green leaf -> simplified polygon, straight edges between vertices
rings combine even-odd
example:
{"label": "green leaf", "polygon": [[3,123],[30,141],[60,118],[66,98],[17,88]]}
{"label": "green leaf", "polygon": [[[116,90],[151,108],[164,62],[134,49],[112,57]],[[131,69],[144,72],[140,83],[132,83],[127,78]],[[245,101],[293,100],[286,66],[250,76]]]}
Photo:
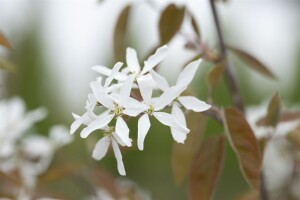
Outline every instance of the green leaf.
{"label": "green leaf", "polygon": [[0,45],[1,45],[9,49],[12,48],[11,44],[10,43],[6,38],[3,33],[0,32]]}
{"label": "green leaf", "polygon": [[191,21],[192,27],[197,36],[199,40],[201,40],[201,36],[200,29],[197,23],[197,22],[192,14],[190,14],[191,18]]}
{"label": "green leaf", "polygon": [[16,68],[16,66],[10,61],[2,57],[0,57],[0,69],[3,69],[8,71],[15,72]]}
{"label": "green leaf", "polygon": [[127,28],[128,20],[131,9],[131,7],[132,6],[128,5],[122,11],[118,18],[114,31],[114,51],[115,59],[119,61],[120,61],[124,60],[125,56],[124,57],[125,47],[125,43]]}
{"label": "green leaf", "polygon": [[212,199],[223,166],[225,154],[225,144],[223,136],[214,136],[204,140],[192,163],[189,179],[189,195],[191,200],[197,200],[201,199],[206,200]]}
{"label": "green leaf", "polygon": [[238,57],[242,60],[253,69],[265,76],[275,80],[277,79],[276,77],[263,63],[253,56],[246,52],[237,48],[229,46],[226,47],[230,50]]}
{"label": "green leaf", "polygon": [[268,106],[267,116],[267,123],[273,126],[274,127],[276,127],[277,124],[280,116],[280,112],[281,104],[280,98],[277,92],[276,92],[274,96],[272,98]]}
{"label": "green leaf", "polygon": [[237,156],[241,170],[244,176],[250,185],[255,189],[259,189],[260,185],[260,173],[262,162],[262,156],[259,147],[258,142],[251,128],[245,118],[242,112],[236,108],[232,107],[233,108],[228,108],[224,110],[224,122],[225,128],[229,141]]}
{"label": "green leaf", "polygon": [[280,114],[281,102],[278,93],[276,92],[273,96],[270,102],[269,103],[266,116],[261,119],[257,122],[257,125],[262,126],[271,126],[276,127],[277,124],[280,119]]}
{"label": "green leaf", "polygon": [[177,185],[181,184],[187,174],[187,173],[190,168],[191,162],[195,153],[197,149],[200,145],[201,143],[202,137],[206,122],[206,117],[203,115],[199,113],[193,112],[189,112],[186,117],[187,121],[187,124],[190,130],[190,132],[187,136],[187,138],[184,144],[174,143],[173,147],[172,160],[172,164],[173,174],[175,181]]}
{"label": "green leaf", "polygon": [[186,7],[179,8],[174,5],[175,4],[170,4],[164,9],[160,17],[159,22],[159,30],[160,42],[161,44],[165,44],[169,42],[175,35],[180,28],[184,18],[185,8]]}
{"label": "green leaf", "polygon": [[226,61],[227,60],[224,60],[216,64],[210,72],[209,71],[208,78],[208,83],[211,91],[213,91],[215,88],[218,82],[221,78],[224,72]]}

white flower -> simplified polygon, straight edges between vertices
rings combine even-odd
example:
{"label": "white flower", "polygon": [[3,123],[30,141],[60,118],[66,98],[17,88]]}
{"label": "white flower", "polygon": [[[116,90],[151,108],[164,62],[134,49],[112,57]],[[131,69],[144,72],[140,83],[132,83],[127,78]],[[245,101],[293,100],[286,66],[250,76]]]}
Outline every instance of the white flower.
{"label": "white flower", "polygon": [[[127,68],[121,71],[123,72],[118,72],[116,73],[114,78],[119,81],[125,81],[128,77],[129,76],[133,75],[135,79],[146,74],[151,70],[160,62],[166,57],[167,51],[167,47],[166,45],[161,47],[156,50],[155,54],[151,55],[145,62],[144,60],[144,65],[145,66],[141,67],[138,60],[136,51],[135,50],[131,48],[127,48],[126,52],[126,56]],[[110,76],[111,72],[112,71],[108,68],[103,66],[94,66],[92,69],[97,72],[101,74],[106,76]]]}
{"label": "white flower", "polygon": [[107,94],[105,90],[99,82],[92,82],[91,87],[96,98],[99,104],[103,106],[107,110],[100,114],[96,119],[89,123],[87,127],[83,129],[81,133],[81,137],[86,138],[89,134],[95,130],[100,129],[106,126],[111,122],[113,118],[116,118],[116,134],[121,138],[122,142],[126,144],[126,146],[131,146],[131,142],[129,138],[129,129],[125,121],[123,120],[122,115],[126,114],[127,115],[132,115],[131,109],[127,109],[127,102],[129,105],[131,97],[129,97],[133,81],[134,80],[129,78],[123,85],[120,90],[120,94],[115,96]]}
{"label": "white flower", "polygon": [[16,97],[10,100],[4,100],[0,102],[0,117],[1,121],[0,126],[0,159],[4,157],[9,157],[13,154],[15,150],[16,141],[26,133],[26,131],[30,129],[33,125],[35,123],[45,118],[47,112],[44,108],[40,108],[29,112],[26,112],[25,104],[20,98]]}
{"label": "white flower", "polygon": [[[186,120],[185,116],[183,112],[180,108],[182,105],[185,109],[189,110],[193,110],[195,112],[202,112],[207,110],[210,109],[211,105],[210,105],[205,102],[200,100],[193,96],[180,96],[176,98],[178,102],[174,102],[172,105],[172,114],[178,121],[182,126],[186,126]],[[201,59],[192,62],[187,65],[178,76],[176,84],[177,87],[183,86],[187,87],[191,82],[192,81],[200,63],[202,61]],[[159,88],[163,91],[167,90],[169,87],[168,81],[162,76],[157,73],[153,70],[150,71],[152,77],[158,88]],[[184,142],[186,138],[186,133],[185,133],[173,128],[171,128],[171,132],[174,139],[176,141],[179,143],[184,143]]]}
{"label": "white flower", "polygon": [[[117,167],[120,174],[124,176],[126,174],[124,166],[122,159],[122,155],[118,145],[118,143],[122,146],[128,145],[122,141],[124,140],[120,138],[116,131],[113,131],[113,128],[109,127],[104,127],[105,132],[104,137],[97,142],[92,154],[93,158],[97,160],[101,160],[106,154],[108,150],[110,144],[112,144],[113,151],[117,161]],[[132,141],[128,138],[129,141],[131,142]]]}
{"label": "white flower", "polygon": [[148,79],[142,80],[140,78],[139,83],[140,91],[143,98],[143,104],[147,105],[146,109],[142,110],[144,113],[140,118],[138,122],[138,148],[143,151],[144,145],[144,140],[150,128],[150,123],[149,116],[153,116],[159,121],[163,124],[186,134],[190,131],[186,127],[179,123],[174,116],[168,113],[164,112],[159,112],[163,109],[168,105],[183,92],[187,88],[184,86],[176,86],[166,89],[164,93],[160,97],[156,98],[152,98],[152,91],[151,80]]}

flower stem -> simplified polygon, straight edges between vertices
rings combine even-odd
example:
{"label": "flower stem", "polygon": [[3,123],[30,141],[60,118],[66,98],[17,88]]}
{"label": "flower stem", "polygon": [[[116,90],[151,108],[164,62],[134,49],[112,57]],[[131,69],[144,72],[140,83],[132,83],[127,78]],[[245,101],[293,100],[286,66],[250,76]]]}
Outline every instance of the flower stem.
{"label": "flower stem", "polygon": [[237,83],[235,78],[229,65],[227,58],[227,51],[225,43],[223,37],[217,11],[216,8],[214,0],[210,0],[210,3],[214,20],[216,26],[218,38],[219,39],[221,54],[221,59],[226,59],[226,63],[225,74],[226,79],[228,83],[228,85],[232,94],[234,105],[242,111],[244,111],[244,107],[243,102]]}

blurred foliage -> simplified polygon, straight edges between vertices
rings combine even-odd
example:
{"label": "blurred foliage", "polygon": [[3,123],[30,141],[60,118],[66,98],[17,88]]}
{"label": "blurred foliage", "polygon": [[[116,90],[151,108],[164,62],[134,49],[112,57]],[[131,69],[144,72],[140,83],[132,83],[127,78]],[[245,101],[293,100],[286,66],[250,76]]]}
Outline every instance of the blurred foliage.
{"label": "blurred foliage", "polygon": [[[169,129],[159,124],[155,120],[151,120],[152,127],[145,143],[145,150],[141,152],[134,148],[130,150],[122,149],[128,178],[136,182],[151,193],[154,199],[199,199],[204,196],[209,200],[214,194],[214,199],[232,199],[246,193],[241,199],[257,199],[257,191],[246,192],[251,189],[243,177],[243,174],[252,187],[258,189],[260,180],[261,154],[258,143],[249,125],[241,112],[235,108],[225,108],[222,116],[226,126],[226,130],[217,122],[200,114],[188,113],[188,126],[191,130],[185,144],[174,143],[169,133]],[[49,171],[41,177],[40,183],[41,191],[46,193],[57,194],[57,197],[68,199],[81,199],[92,192],[90,186],[95,184],[103,187],[108,185],[110,191],[115,191],[117,187],[112,183],[117,175],[114,156],[110,153],[102,162],[93,161],[90,155],[97,136],[93,136],[87,140],[86,145],[77,135],[74,143],[58,153]],[[45,82],[45,63],[39,37],[38,24],[34,24],[30,32],[25,33],[23,43],[17,44],[13,52],[13,61],[17,66],[17,74],[8,74],[9,86],[9,96],[19,95],[24,98],[29,109],[45,105],[50,109],[50,118],[38,126],[42,130],[46,130],[52,125],[59,122],[70,123],[60,113],[63,107],[55,98],[55,89],[48,90],[49,87],[59,87],[53,82]],[[229,58],[221,59],[214,49],[210,49],[201,37],[201,31],[195,18],[188,12],[186,7],[178,7],[174,4],[169,4],[162,12],[159,19],[158,30],[161,45],[170,42],[180,30],[185,16],[190,14],[192,27],[197,37],[194,41],[189,41],[187,48],[195,50],[197,59],[201,56],[210,63],[198,71],[202,72],[192,86],[196,95],[202,99],[208,99],[220,108],[227,107],[233,104],[232,95],[226,81],[227,77],[224,73]],[[127,37],[127,27],[133,6],[127,5],[121,12],[117,20],[114,32],[114,55],[116,59],[123,62]],[[272,79],[276,79],[274,74],[260,61],[245,51],[229,45],[228,49],[250,67],[263,75]],[[280,118],[280,101],[277,92],[272,99],[269,105],[265,123],[275,126]],[[248,76],[240,72],[244,69],[238,69],[238,82],[246,103],[256,103],[261,99],[252,92],[243,77]],[[299,103],[300,99],[299,87],[300,79],[298,79],[290,101]],[[299,128],[290,133],[289,137],[299,145]],[[133,120],[129,124],[133,140],[136,136],[137,123]],[[8,69],[13,69],[10,61],[0,60],[0,67]],[[11,49],[10,44],[1,33],[0,36],[0,44]],[[300,68],[296,67],[296,76],[300,76]],[[238,68],[241,64],[237,62],[233,64]],[[226,137],[220,136],[226,131]],[[242,172],[238,170],[240,165]],[[101,181],[105,179],[105,184]],[[116,191],[112,193],[118,195]]]}

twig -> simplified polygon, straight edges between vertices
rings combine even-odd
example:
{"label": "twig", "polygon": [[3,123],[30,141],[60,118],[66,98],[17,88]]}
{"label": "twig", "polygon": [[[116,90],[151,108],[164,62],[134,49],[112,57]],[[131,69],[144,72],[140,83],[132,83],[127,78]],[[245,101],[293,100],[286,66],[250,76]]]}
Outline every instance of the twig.
{"label": "twig", "polygon": [[[227,79],[230,90],[232,94],[233,101],[236,107],[240,109],[242,111],[244,111],[244,107],[243,102],[236,80],[233,75],[232,71],[227,60],[226,62],[225,75],[226,79]],[[221,58],[226,59],[227,57],[227,52],[221,29],[221,28],[217,12],[215,5],[214,0],[210,0],[210,3],[214,19],[220,44],[221,54]]]}
{"label": "twig", "polygon": [[203,112],[203,114],[204,114],[212,118],[222,125],[223,125],[223,121],[219,110],[216,106],[212,106],[209,110]]}

